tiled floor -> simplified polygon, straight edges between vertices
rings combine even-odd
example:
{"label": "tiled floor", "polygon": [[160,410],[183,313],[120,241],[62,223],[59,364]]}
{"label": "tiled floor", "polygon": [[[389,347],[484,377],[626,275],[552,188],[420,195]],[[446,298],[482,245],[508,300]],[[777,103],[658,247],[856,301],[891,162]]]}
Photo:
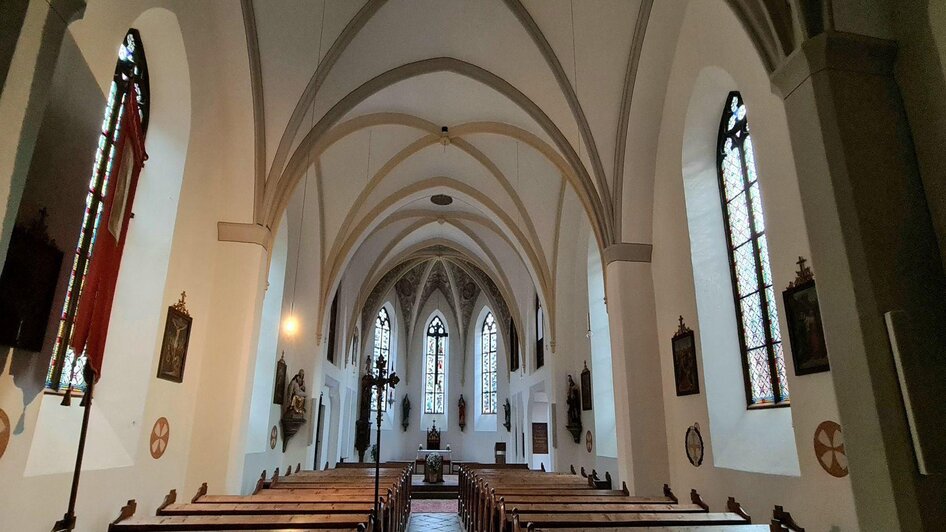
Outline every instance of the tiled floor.
{"label": "tiled floor", "polygon": [[408,532],[461,532],[462,530],[458,515],[454,513],[413,513],[410,518]]}

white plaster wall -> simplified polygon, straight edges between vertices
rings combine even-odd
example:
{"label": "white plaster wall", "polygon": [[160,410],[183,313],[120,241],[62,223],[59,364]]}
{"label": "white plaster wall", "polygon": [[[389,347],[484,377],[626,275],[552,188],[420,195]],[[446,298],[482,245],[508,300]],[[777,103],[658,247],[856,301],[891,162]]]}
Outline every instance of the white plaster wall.
{"label": "white plaster wall", "polygon": [[[829,373],[795,378],[793,369],[788,370],[792,396],[791,421],[795,436],[784,444],[793,445],[798,457],[799,476],[752,473],[720,466],[714,419],[708,413],[715,399],[705,385],[719,364],[716,358],[725,354],[705,351],[700,340],[710,329],[727,326],[710,323],[711,317],[698,308],[693,284],[703,282],[730,283],[728,277],[706,280],[691,256],[691,239],[704,233],[688,231],[686,214],[691,199],[684,196],[684,161],[691,160],[685,150],[694,146],[688,143],[688,108],[701,74],[708,68],[722,69],[732,77],[732,89],[740,90],[748,105],[765,211],[775,287],[784,288],[792,278],[796,256],[807,255],[807,243],[782,102],[771,93],[767,76],[750,42],[728,7],[720,1],[689,3],[677,47],[663,110],[655,183],[653,273],[672,485],[679,493],[696,487],[713,508],[719,508],[727,496],[735,496],[752,515],[767,516],[774,504],[785,505],[807,527],[857,529],[849,480],[829,477],[818,464],[811,445],[816,426],[825,419],[839,420]],[[670,340],[680,313],[697,333],[702,394],[677,398],[674,389]],[[696,421],[701,425],[707,453],[702,466],[696,469],[687,462],[683,444],[685,429]],[[757,444],[771,428],[764,424],[756,428],[736,427],[748,445]],[[719,98],[715,123],[694,122],[693,127],[713,128],[709,134],[715,138],[725,92]],[[781,305],[779,309],[783,340],[788,344]],[[786,363],[791,368],[791,349],[786,349]],[[719,298],[731,298],[727,290]],[[707,208],[718,208],[718,200]],[[744,404],[727,408],[745,408]]]}
{"label": "white plaster wall", "polygon": [[[194,490],[200,480],[209,480],[213,489],[224,491],[230,458],[226,433],[212,431],[199,438],[192,429],[205,416],[230,418],[236,403],[228,393],[248,398],[241,379],[233,380],[246,365],[235,364],[235,374],[224,367],[202,372],[210,353],[225,353],[245,363],[252,334],[231,342],[223,331],[243,331],[240,320],[254,314],[256,292],[250,287],[241,298],[226,298],[231,286],[263,286],[256,273],[262,271],[261,249],[231,252],[240,245],[221,244],[216,241],[216,221],[223,219],[239,220],[248,217],[252,187],[245,154],[250,128],[234,127],[246,123],[244,83],[229,84],[229,80],[246,79],[245,47],[228,46],[222,35],[242,35],[240,15],[206,4],[159,2],[108,4],[91,2],[82,21],[69,28],[99,87],[99,99],[111,80],[118,42],[130,26],[141,30],[152,74],[152,121],[146,146],[151,156],[143,174],[135,209],[139,231],[168,231],[164,246],[142,250],[159,254],[131,269],[133,253],[123,265],[114,313],[129,313],[137,323],[149,323],[148,327],[124,328],[127,332],[143,333],[123,340],[120,331],[110,336],[102,382],[98,389],[87,453],[91,458],[114,442],[127,449],[125,462],[83,472],[77,510],[79,530],[102,530],[128,498],[137,498],[141,512],[150,513],[169,489],[176,488],[183,494]],[[12,530],[48,529],[66,509],[71,471],[24,478],[28,454],[36,443],[35,432],[43,420],[45,402],[40,394],[27,403],[22,429],[14,434],[0,467],[9,482],[0,493],[0,514],[4,515],[4,526]],[[195,319],[183,384],[155,380],[159,334],[168,305],[176,301],[182,289],[188,292],[188,307]],[[58,455],[73,456],[77,432],[70,427],[81,414],[77,400],[69,410],[53,405],[63,419],[63,441],[45,462]],[[148,453],[150,426],[161,415],[171,421],[171,438],[167,453],[158,461]],[[3,377],[1,397],[18,396],[14,390],[39,386],[45,369]],[[133,407],[113,421],[119,423],[112,442],[100,422],[120,397]],[[176,188],[151,192],[147,183],[176,183]],[[233,150],[221,165],[221,145]],[[217,471],[208,456],[215,455],[224,473]],[[195,53],[209,49],[219,43],[218,54]],[[103,97],[93,110],[101,116]],[[226,188],[221,186],[223,175],[228,177]],[[138,276],[153,268],[147,279]],[[26,378],[31,384],[10,382]],[[88,168],[79,177],[87,181]]]}

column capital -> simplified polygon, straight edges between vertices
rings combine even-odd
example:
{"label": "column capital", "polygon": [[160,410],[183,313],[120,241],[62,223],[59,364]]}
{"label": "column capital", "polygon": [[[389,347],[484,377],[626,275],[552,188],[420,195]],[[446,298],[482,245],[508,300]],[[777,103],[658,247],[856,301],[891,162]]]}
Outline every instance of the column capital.
{"label": "column capital", "polygon": [[845,71],[869,75],[892,76],[897,52],[897,42],[852,33],[833,31],[826,31],[802,43],[801,47],[786,58],[770,77],[773,92],[785,99],[807,79],[819,72],[826,70]]}
{"label": "column capital", "polygon": [[273,236],[272,232],[269,228],[259,224],[228,222],[221,221],[217,223],[218,231],[218,241],[250,243],[259,245],[265,249],[267,253],[271,251],[273,242]]}
{"label": "column capital", "polygon": [[604,262],[608,264],[619,261],[626,262],[639,262],[650,263],[652,255],[652,244],[623,242],[612,244],[605,248],[603,254]]}
{"label": "column capital", "polygon": [[86,0],[49,0],[49,5],[63,21],[64,25],[68,26],[72,22],[81,19],[84,15],[86,7]]}

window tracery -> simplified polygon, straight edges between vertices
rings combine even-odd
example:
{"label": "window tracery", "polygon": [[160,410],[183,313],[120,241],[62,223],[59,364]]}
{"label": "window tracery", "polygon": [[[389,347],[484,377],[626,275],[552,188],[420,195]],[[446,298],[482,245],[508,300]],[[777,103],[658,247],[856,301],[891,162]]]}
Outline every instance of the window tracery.
{"label": "window tracery", "polygon": [[752,406],[786,403],[789,399],[783,350],[780,336],[775,296],[770,265],[761,196],[747,116],[747,109],[740,94],[734,91],[727,98],[721,121],[718,143],[718,170],[720,193],[733,285],[735,304],[746,386],[747,402]]}

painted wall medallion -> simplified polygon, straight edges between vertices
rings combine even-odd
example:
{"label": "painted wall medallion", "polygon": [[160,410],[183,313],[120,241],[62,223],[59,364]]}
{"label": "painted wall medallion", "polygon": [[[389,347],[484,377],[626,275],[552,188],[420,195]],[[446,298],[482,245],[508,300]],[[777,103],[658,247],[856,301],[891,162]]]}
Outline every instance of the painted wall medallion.
{"label": "painted wall medallion", "polygon": [[591,431],[590,430],[586,432],[585,439],[586,448],[587,452],[591,453],[593,448],[593,435]]}
{"label": "painted wall medallion", "polygon": [[165,452],[169,443],[169,421],[164,417],[160,417],[156,421],[152,429],[150,437],[150,453],[153,459],[160,459]]}
{"label": "painted wall medallion", "polygon": [[814,434],[813,442],[815,454],[821,467],[829,474],[840,479],[848,475],[848,463],[841,428],[839,424],[833,421],[827,420],[820,423]]}
{"label": "painted wall medallion", "polygon": [[704,444],[698,423],[695,423],[687,429],[685,439],[685,447],[687,456],[689,461],[693,466],[698,467],[701,465],[704,457]]}
{"label": "painted wall medallion", "polygon": [[277,427],[274,425],[271,430],[270,435],[269,442],[271,450],[272,449],[274,449],[276,445],[278,437],[278,434]]}
{"label": "painted wall medallion", "polygon": [[11,425],[8,417],[4,410],[0,409],[0,459],[4,454],[12,434],[13,427]]}

